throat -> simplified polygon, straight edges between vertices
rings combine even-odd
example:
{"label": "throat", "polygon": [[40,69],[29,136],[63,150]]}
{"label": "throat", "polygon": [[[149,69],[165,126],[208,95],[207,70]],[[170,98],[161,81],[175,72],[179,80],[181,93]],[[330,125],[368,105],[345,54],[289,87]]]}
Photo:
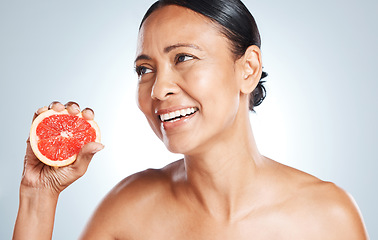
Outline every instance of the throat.
{"label": "throat", "polygon": [[239,220],[248,215],[251,209],[251,203],[255,200],[256,194],[254,194],[256,188],[255,187],[258,180],[256,166],[252,159],[248,159],[237,161],[242,164],[237,164],[233,161],[223,159],[214,163],[212,167],[209,164],[200,166],[190,160],[186,159],[185,162],[186,166],[188,186],[193,194],[193,196],[204,211],[211,216],[216,219],[227,222],[234,222]]}

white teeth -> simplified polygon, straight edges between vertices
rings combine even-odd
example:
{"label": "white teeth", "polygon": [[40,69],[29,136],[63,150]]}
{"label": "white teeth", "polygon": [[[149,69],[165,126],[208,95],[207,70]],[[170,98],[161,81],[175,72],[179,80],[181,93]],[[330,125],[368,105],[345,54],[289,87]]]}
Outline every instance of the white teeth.
{"label": "white teeth", "polygon": [[161,122],[162,121],[168,121],[173,120],[171,121],[176,121],[179,119],[174,119],[178,117],[183,117],[187,115],[191,114],[197,111],[197,108],[186,108],[188,109],[183,109],[168,113],[160,115]]}

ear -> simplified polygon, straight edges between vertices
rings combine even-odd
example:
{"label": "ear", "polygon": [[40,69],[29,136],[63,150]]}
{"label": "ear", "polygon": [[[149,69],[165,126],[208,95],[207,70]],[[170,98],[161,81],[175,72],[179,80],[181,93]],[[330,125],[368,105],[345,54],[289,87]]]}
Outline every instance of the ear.
{"label": "ear", "polygon": [[261,52],[259,48],[255,45],[250,45],[247,49],[244,55],[240,60],[241,72],[241,92],[245,94],[248,94],[252,92],[256,87],[261,77],[262,71],[262,65]]}

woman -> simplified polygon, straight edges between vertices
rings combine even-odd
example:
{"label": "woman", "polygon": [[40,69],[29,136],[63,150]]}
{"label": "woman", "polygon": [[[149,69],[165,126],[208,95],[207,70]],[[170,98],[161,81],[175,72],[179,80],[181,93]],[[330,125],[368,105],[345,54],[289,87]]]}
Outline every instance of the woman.
{"label": "woman", "polygon": [[[243,4],[237,0],[191,0],[185,1],[161,0],[151,7],[142,21],[139,34],[135,67],[139,77],[138,90],[138,104],[156,135],[161,139],[170,151],[184,154],[184,158],[157,170],[147,170],[128,177],[115,186],[98,207],[80,239],[314,239],[367,239],[367,234],[356,206],[348,194],[333,184],[325,182],[305,173],[278,163],[261,155],[256,147],[249,119],[249,112],[264,99],[265,91],[261,79],[263,75],[259,34],[253,18]],[[20,192],[20,206],[14,233],[14,239],[50,239],[52,235],[54,215],[58,196],[63,189],[84,174],[93,155],[104,147],[100,144],[90,143],[83,148],[74,164],[60,169],[49,168],[38,161],[28,146]],[[65,104],[54,103],[49,106],[58,112],[66,108],[74,115],[80,111],[76,103]],[[82,114],[89,119],[93,119],[93,112],[86,108]],[[41,107],[36,114],[47,110]]]}

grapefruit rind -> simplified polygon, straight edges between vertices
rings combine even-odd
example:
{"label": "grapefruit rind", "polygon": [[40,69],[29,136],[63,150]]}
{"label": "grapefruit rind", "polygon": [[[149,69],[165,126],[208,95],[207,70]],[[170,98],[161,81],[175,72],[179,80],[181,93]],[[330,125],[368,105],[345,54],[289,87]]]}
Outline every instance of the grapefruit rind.
{"label": "grapefruit rind", "polygon": [[[50,109],[38,115],[34,120],[31,127],[30,134],[30,144],[33,151],[36,156],[39,160],[47,165],[57,167],[61,167],[66,166],[73,163],[76,160],[77,154],[75,154],[68,158],[64,160],[51,160],[42,154],[38,148],[38,144],[39,138],[37,135],[37,128],[40,123],[47,117],[54,115],[60,115],[69,114],[67,110],[62,110],[64,111],[57,112],[51,109]],[[101,140],[100,132],[99,128],[97,124],[94,120],[86,120],[96,132],[96,138],[94,142],[100,142]],[[83,118],[82,114],[80,113],[76,115],[80,118]]]}

